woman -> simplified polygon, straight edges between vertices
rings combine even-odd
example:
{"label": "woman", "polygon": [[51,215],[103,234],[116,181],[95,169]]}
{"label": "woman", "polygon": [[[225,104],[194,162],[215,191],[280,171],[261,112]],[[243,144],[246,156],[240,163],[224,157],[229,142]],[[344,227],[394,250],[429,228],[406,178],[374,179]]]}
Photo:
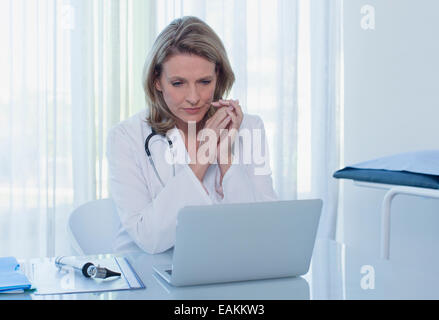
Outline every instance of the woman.
{"label": "woman", "polygon": [[[110,176],[110,193],[116,205],[121,222],[120,230],[115,241],[114,248],[116,252],[142,250],[152,254],[162,252],[174,246],[177,215],[182,207],[190,205],[203,205],[219,203],[247,202],[275,200],[277,197],[273,189],[267,151],[264,163],[254,161],[254,143],[248,139],[254,131],[265,146],[264,126],[260,117],[243,114],[238,100],[222,100],[223,95],[229,92],[235,79],[222,42],[212,29],[200,19],[193,17],[185,17],[175,20],[163,30],[156,40],[145,64],[143,82],[148,108],[113,127],[109,132],[107,148]],[[265,170],[256,172],[262,163]]]}

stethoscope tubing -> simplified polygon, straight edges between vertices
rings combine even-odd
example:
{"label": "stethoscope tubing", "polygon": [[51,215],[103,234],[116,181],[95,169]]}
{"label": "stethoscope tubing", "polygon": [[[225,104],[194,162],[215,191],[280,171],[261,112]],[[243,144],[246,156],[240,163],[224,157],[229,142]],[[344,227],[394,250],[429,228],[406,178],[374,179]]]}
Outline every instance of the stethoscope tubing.
{"label": "stethoscope tubing", "polygon": [[[148,136],[145,141],[145,151],[149,160],[150,164],[151,164],[155,174],[162,186],[163,187],[165,186],[164,183],[159,174],[152,158],[151,153],[149,147],[149,142],[153,136],[158,135],[154,129],[152,129],[152,131]],[[173,155],[173,144],[171,140],[166,136],[167,141],[170,149],[171,154]],[[175,164],[173,161],[173,175],[175,178]]]}

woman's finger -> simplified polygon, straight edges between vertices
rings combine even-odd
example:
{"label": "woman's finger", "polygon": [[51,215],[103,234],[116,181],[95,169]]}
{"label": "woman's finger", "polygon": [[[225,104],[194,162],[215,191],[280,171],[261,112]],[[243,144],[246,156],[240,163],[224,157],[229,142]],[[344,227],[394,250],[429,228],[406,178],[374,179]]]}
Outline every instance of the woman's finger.
{"label": "woman's finger", "polygon": [[240,123],[238,117],[235,113],[234,111],[226,110],[227,113],[232,120],[232,124],[229,130],[229,134],[228,134],[231,138],[232,143],[235,139],[236,135],[239,130],[240,126]]}
{"label": "woman's finger", "polygon": [[209,124],[207,124],[207,122],[205,127],[212,128],[210,129],[216,130],[216,129],[221,122],[222,121],[227,117],[227,113],[225,112],[224,108],[219,108],[215,113],[210,119],[211,120]]}
{"label": "woman's finger", "polygon": [[215,101],[217,102],[213,102],[210,104],[216,107],[221,107],[224,105],[221,105],[219,101]]}
{"label": "woman's finger", "polygon": [[243,119],[243,114],[241,106],[239,104],[239,100],[235,101],[233,101],[232,105],[234,106],[236,114],[237,114],[238,118],[239,126],[238,125],[238,129]]}
{"label": "woman's finger", "polygon": [[221,130],[221,129],[225,129],[232,119],[230,115],[228,115],[227,117],[226,115],[226,119],[225,117],[222,122],[218,125],[218,129]]}
{"label": "woman's finger", "polygon": [[220,99],[220,100],[212,102],[210,103],[216,106],[220,106],[229,105],[231,104],[230,100],[224,100]]}
{"label": "woman's finger", "polygon": [[219,100],[219,103],[224,106],[231,106],[232,104],[232,100]]}
{"label": "woman's finger", "polygon": [[235,112],[229,109],[225,109],[226,111],[226,112],[231,119],[234,126],[235,128],[235,124],[236,125],[238,121],[238,117],[235,113]]}
{"label": "woman's finger", "polygon": [[239,100],[234,101],[233,99],[231,102],[231,104],[235,109],[238,115],[238,116],[242,116],[243,115],[241,106],[239,104]]}

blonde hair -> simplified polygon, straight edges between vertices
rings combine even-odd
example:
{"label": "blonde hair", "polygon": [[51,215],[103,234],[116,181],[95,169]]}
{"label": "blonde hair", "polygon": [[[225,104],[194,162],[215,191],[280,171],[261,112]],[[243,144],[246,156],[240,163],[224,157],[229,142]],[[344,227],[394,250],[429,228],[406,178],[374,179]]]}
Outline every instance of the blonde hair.
{"label": "blonde hair", "polygon": [[[215,64],[215,70],[218,74],[216,86],[213,99],[216,101],[229,93],[233,85],[235,78],[223,44],[221,40],[211,27],[197,17],[186,16],[174,20],[161,32],[155,41],[151,50],[146,60],[142,77],[142,82],[145,93],[146,102],[149,107],[149,114],[146,120],[149,125],[158,133],[163,135],[175,126],[175,117],[169,109],[163,97],[163,93],[156,89],[155,82],[161,75],[163,64],[171,57],[177,54],[193,54],[202,57]],[[203,120],[204,121],[211,117],[216,111],[216,107],[210,106]]]}

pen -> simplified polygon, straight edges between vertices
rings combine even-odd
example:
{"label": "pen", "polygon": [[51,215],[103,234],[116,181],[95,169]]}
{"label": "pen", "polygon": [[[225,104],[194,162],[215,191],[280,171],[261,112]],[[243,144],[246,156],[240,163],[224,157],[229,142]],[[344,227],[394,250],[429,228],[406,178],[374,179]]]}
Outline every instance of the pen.
{"label": "pen", "polygon": [[85,277],[90,278],[106,279],[107,278],[121,275],[121,273],[112,271],[104,267],[96,266],[93,263],[89,262],[84,263],[78,260],[74,257],[70,257],[60,256],[55,258],[55,265],[59,268],[67,267],[71,267],[81,272]]}

